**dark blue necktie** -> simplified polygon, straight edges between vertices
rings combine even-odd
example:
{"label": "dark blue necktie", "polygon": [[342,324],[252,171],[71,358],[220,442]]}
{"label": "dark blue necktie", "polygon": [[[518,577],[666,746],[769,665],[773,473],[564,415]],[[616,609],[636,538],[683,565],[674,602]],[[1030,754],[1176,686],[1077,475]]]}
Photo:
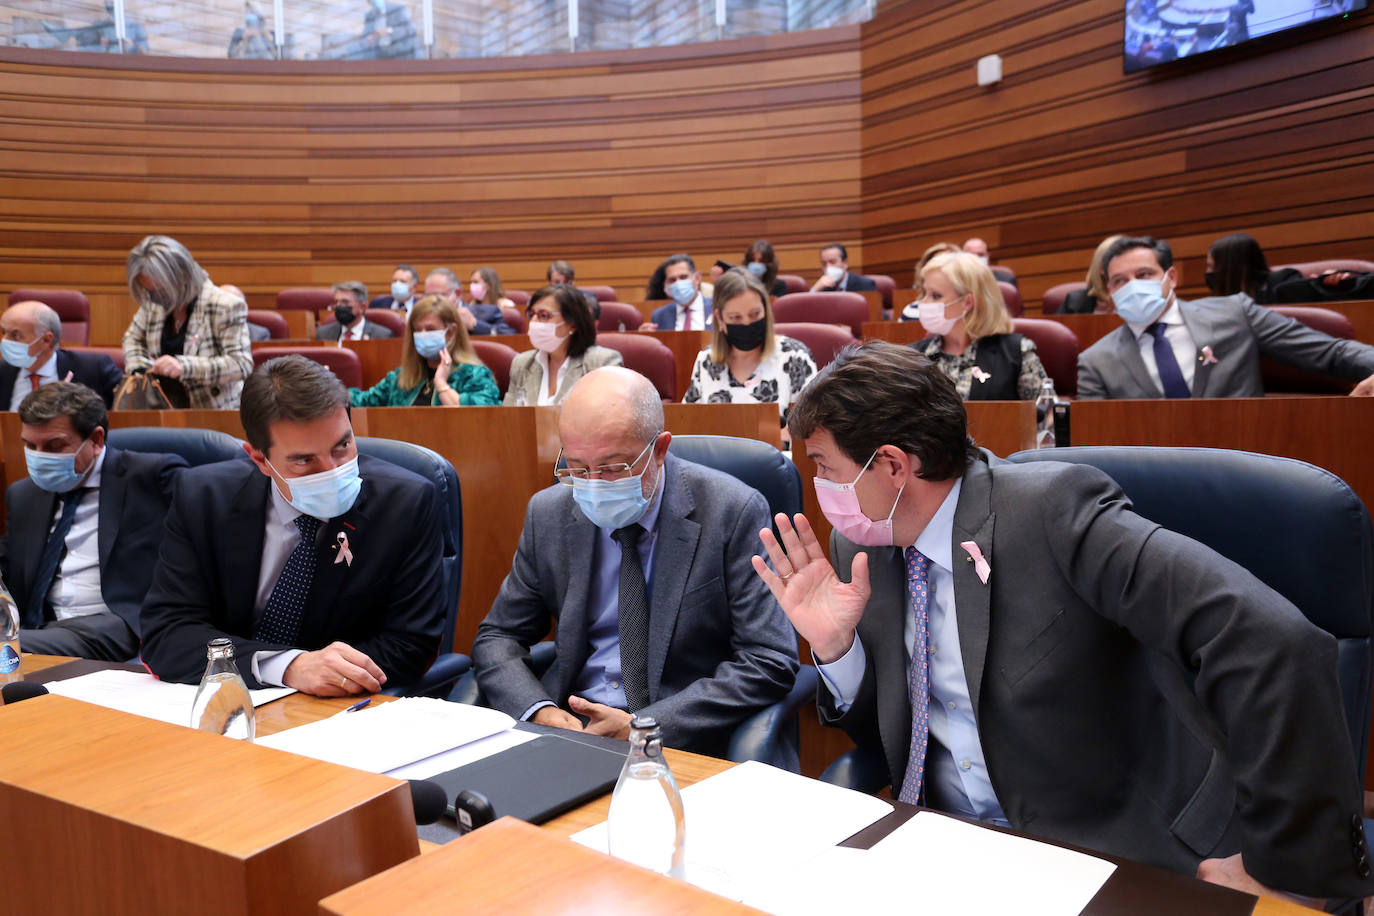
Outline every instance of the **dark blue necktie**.
{"label": "dark blue necktie", "polygon": [[269,597],[267,604],[253,634],[255,640],[295,646],[299,632],[302,616],[310,593],[316,562],[315,536],[322,522],[313,516],[301,515],[294,520],[300,532],[301,539],[288,558]]}
{"label": "dark blue necktie", "polygon": [[72,527],[77,506],[86,490],[79,488],[60,496],[62,510],[58,522],[45,543],[28,601],[22,615],[22,626],[26,628],[37,628],[42,626],[45,617],[44,608],[48,593],[59,569],[66,546],[65,541]]}
{"label": "dark blue necktie", "polygon": [[1169,342],[1165,335],[1167,325],[1158,321],[1147,329],[1154,337],[1153,350],[1162,387],[1166,398],[1190,398],[1191,393],[1184,379],[1179,365]]}
{"label": "dark blue necktie", "polygon": [[633,712],[645,708],[649,703],[647,679],[648,605],[646,581],[637,547],[644,530],[639,524],[635,523],[616,530],[612,535],[622,549],[618,585],[618,627],[622,682],[626,698],[627,709]]}

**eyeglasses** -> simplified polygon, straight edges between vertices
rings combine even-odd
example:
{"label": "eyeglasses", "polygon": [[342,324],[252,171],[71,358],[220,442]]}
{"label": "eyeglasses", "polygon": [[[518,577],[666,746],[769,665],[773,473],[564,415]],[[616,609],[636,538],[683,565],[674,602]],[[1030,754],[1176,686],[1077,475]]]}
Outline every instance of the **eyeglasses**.
{"label": "eyeglasses", "polygon": [[554,322],[561,319],[561,314],[542,309],[528,313],[528,317],[532,320],[543,322]]}
{"label": "eyeglasses", "polygon": [[[649,441],[643,450],[632,462],[607,465],[591,468],[556,467],[554,474],[559,483],[571,486],[574,480],[600,479],[607,480],[618,480],[630,474],[635,466],[648,454],[662,433],[661,429]],[[563,462],[563,452],[561,448],[556,465]]]}

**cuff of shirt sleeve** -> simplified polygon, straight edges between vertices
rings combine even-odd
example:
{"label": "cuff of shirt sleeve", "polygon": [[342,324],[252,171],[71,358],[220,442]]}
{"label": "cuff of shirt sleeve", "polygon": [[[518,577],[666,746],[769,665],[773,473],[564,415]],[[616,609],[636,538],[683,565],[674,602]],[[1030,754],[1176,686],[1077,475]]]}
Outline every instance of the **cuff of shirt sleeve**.
{"label": "cuff of shirt sleeve", "polygon": [[861,642],[856,633],[852,647],[837,660],[828,664],[821,664],[812,652],[813,661],[825,685],[832,695],[838,712],[843,713],[851,706],[861,685],[866,665],[866,654]]}
{"label": "cuff of shirt sleeve", "polygon": [[530,706],[520,717],[520,721],[529,721],[532,717],[539,709],[556,705],[552,701],[540,701]]}
{"label": "cuff of shirt sleeve", "polygon": [[303,654],[303,650],[290,649],[275,651],[260,651],[253,654],[251,661],[251,671],[260,684],[285,687],[283,679],[286,670],[296,657]]}

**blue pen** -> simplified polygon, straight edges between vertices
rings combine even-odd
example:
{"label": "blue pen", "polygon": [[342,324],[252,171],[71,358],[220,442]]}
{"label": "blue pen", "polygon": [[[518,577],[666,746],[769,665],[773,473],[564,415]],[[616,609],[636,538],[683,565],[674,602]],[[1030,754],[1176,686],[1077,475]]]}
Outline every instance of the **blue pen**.
{"label": "blue pen", "polygon": [[372,699],[371,697],[367,697],[334,715],[342,715],[365,708],[371,703]]}

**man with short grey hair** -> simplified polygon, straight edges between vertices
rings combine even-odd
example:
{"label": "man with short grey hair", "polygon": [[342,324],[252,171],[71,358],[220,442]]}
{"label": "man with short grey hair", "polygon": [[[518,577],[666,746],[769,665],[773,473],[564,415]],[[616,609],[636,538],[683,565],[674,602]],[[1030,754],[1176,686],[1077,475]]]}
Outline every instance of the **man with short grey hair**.
{"label": "man with short grey hair", "polygon": [[439,295],[451,302],[457,309],[469,335],[497,335],[514,334],[514,329],[507,325],[499,306],[486,304],[465,305],[461,303],[459,293],[459,282],[456,274],[448,268],[436,268],[425,278],[424,295]]}
{"label": "man with short grey hair", "polygon": [[340,345],[347,340],[381,339],[393,337],[391,329],[366,319],[368,296],[367,286],[359,281],[344,281],[333,285],[333,307],[335,321],[324,324],[317,328],[316,339],[321,340],[337,341]]}
{"label": "man with short grey hair", "polygon": [[3,336],[3,364],[0,368],[0,409],[15,411],[26,396],[43,385],[61,380],[74,381],[97,391],[108,409],[112,405],[113,396],[124,376],[109,355],[95,353],[81,353],[61,349],[62,326],[59,315],[45,303],[30,300],[16,303],[0,315],[0,332]]}

